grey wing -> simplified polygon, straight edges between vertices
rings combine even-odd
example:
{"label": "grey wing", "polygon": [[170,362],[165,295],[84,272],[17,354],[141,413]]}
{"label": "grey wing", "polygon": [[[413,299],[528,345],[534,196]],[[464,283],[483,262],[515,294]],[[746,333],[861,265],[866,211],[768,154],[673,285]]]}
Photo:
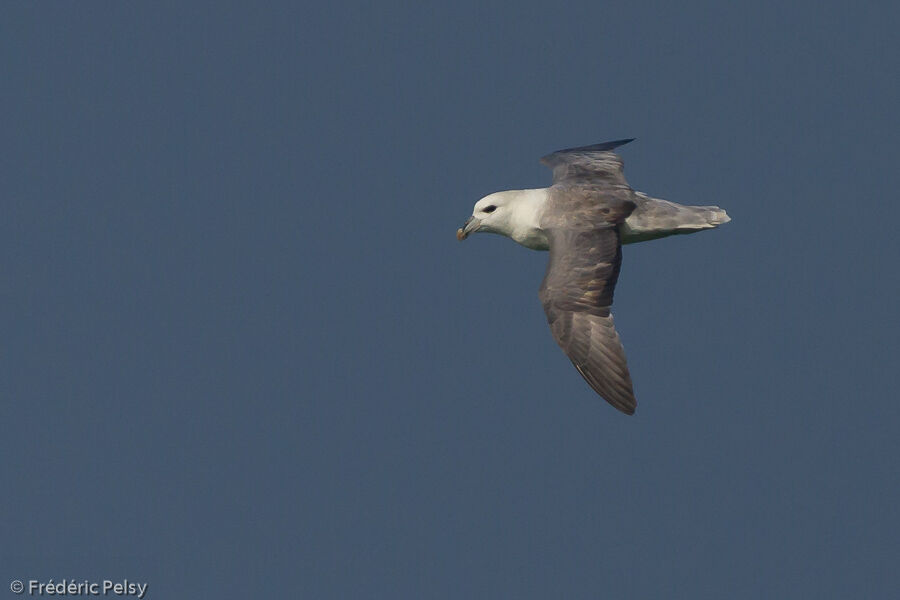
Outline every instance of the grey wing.
{"label": "grey wing", "polygon": [[553,336],[582,376],[598,394],[623,413],[633,414],[637,405],[623,347],[615,328],[610,308],[621,263],[621,246],[617,227],[613,223],[598,229],[580,230],[553,230],[549,232],[550,258],[547,271],[539,293]]}
{"label": "grey wing", "polygon": [[543,164],[553,169],[553,183],[606,183],[623,186],[628,186],[624,176],[623,163],[620,157],[613,152],[614,149],[631,141],[633,138],[561,150],[545,156],[540,159]]}

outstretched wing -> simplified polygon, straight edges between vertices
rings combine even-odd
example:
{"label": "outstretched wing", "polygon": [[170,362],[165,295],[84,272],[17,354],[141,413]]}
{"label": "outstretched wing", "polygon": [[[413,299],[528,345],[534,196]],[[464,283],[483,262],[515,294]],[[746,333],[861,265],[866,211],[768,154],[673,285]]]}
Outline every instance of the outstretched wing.
{"label": "outstretched wing", "polygon": [[620,157],[613,152],[614,149],[633,140],[633,138],[561,150],[540,158],[543,164],[553,169],[553,184],[564,183],[605,183],[624,186],[628,185],[624,177],[623,163]]}
{"label": "outstretched wing", "polygon": [[633,414],[637,406],[623,348],[615,328],[610,308],[621,263],[621,247],[617,223],[607,223],[602,227],[552,229],[547,232],[550,245],[550,258],[547,271],[539,293],[553,336],[579,372],[594,390],[617,409],[627,414]]}

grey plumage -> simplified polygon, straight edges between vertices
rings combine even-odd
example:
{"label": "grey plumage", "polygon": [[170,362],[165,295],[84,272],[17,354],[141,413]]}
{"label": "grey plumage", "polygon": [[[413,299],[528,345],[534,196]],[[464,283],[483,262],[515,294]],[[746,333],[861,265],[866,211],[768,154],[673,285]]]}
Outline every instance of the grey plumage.
{"label": "grey plumage", "polygon": [[622,243],[627,244],[656,239],[673,235],[686,234],[712,228],[731,221],[725,211],[716,206],[687,206],[661,199],[650,197],[640,192],[632,191],[636,208],[621,227]]}
{"label": "grey plumage", "polygon": [[554,181],[541,225],[549,240],[550,254],[547,271],[539,293],[553,336],[579,372],[593,389],[617,409],[627,414],[634,414],[636,402],[622,344],[616,331],[610,309],[621,263],[620,226],[636,207],[632,191],[623,178],[621,159],[606,149],[597,151],[580,149],[553,153],[541,161],[554,168]]}
{"label": "grey plumage", "polygon": [[633,190],[625,179],[622,159],[612,151],[631,140],[620,140],[558,151],[540,159],[553,170],[553,184],[548,188],[494,192],[476,202],[472,215],[457,232],[457,238],[462,241],[475,232],[500,233],[533,250],[550,250],[549,262],[539,295],[554,338],[592,389],[620,411],[630,415],[635,411],[636,401],[623,347],[615,328],[611,308],[622,258],[622,245],[713,228],[730,220],[727,214],[716,206],[686,206],[655,198]]}
{"label": "grey plumage", "polygon": [[630,142],[635,138],[631,138],[592,145],[566,149],[554,152],[541,158],[543,164],[553,169],[553,184],[568,182],[580,183],[601,182],[608,186],[621,186],[628,187],[623,171],[622,159],[611,151],[616,148]]}
{"label": "grey plumage", "polygon": [[553,169],[553,184],[581,184],[592,183],[603,187],[602,194],[622,190],[636,206],[621,229],[623,245],[681,234],[685,234],[715,227],[731,220],[718,206],[687,206],[656,198],[632,190],[625,178],[623,161],[613,150],[634,140],[631,138],[557,151],[541,158],[543,164]]}
{"label": "grey plumage", "polygon": [[621,247],[617,226],[607,223],[595,229],[550,230],[550,260],[539,294],[553,336],[579,372],[594,390],[616,408],[627,414],[634,414],[636,403],[623,347],[616,331],[610,309],[621,263]]}

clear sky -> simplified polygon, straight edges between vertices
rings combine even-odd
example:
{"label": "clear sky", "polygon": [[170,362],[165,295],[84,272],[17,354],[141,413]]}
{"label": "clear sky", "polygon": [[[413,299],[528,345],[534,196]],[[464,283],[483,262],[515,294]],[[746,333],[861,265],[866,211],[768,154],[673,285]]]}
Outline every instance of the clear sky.
{"label": "clear sky", "polygon": [[[11,580],[120,579],[150,583],[147,598],[888,598],[900,589],[898,294],[900,22],[896,3],[671,2],[453,3],[9,3],[0,22],[2,144],[0,148],[0,323],[2,371],[0,378],[0,575],[4,591]],[[550,174],[536,160],[552,150],[625,137],[639,138],[621,150],[631,185],[656,197],[726,208],[734,221],[714,231],[626,247],[614,308],[640,404],[634,418],[621,415],[593,394],[552,340],[536,295],[547,258],[497,236],[453,237],[477,199],[495,190],[547,186]]]}

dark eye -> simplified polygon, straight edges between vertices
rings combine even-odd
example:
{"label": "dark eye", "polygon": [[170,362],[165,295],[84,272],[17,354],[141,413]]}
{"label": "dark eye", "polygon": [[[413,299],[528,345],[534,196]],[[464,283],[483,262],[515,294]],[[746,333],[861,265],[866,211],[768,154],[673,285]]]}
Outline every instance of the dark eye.
{"label": "dark eye", "polygon": [[483,211],[487,213],[490,213],[496,210],[497,207],[493,205],[492,205],[484,208]]}

